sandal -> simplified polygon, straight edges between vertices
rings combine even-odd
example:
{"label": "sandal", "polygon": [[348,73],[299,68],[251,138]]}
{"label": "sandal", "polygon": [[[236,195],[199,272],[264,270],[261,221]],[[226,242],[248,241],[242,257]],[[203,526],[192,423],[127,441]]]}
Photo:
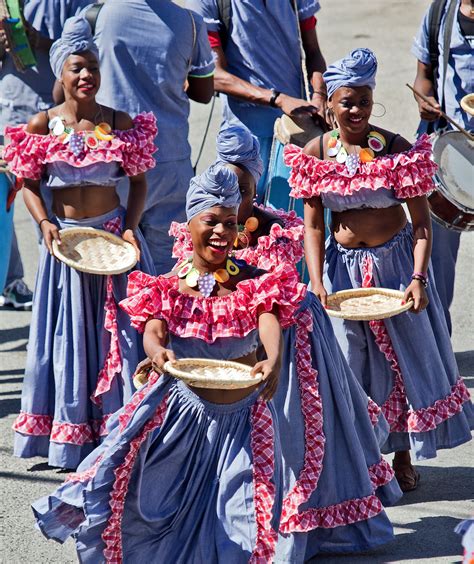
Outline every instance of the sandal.
{"label": "sandal", "polygon": [[414,491],[418,487],[420,480],[420,475],[418,471],[410,464],[395,465],[394,463],[393,467],[397,481],[403,493]]}

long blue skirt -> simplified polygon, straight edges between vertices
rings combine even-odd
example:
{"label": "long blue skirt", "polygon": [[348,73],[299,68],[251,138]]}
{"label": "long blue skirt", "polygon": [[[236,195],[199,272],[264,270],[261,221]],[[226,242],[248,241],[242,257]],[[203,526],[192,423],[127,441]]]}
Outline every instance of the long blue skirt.
{"label": "long blue skirt", "polygon": [[[417,460],[435,458],[437,449],[451,448],[470,440],[474,421],[474,412],[468,391],[458,371],[443,310],[430,269],[428,290],[429,306],[419,314],[407,312],[382,321],[363,322],[332,319],[335,332],[349,365],[368,395],[380,406],[390,425],[391,433],[382,450],[386,453],[412,448]],[[404,291],[410,282],[413,269],[413,241],[411,224],[403,229],[384,245],[372,248],[347,249],[340,245],[331,237],[326,242],[325,288],[330,292],[371,285]]]}
{"label": "long blue skirt", "polygon": [[[14,424],[15,434],[14,455],[25,458],[40,456],[47,457],[51,466],[74,469],[97,445],[105,431],[105,420],[125,403],[132,394],[132,376],[138,362],[144,358],[142,338],[135,329],[131,328],[128,316],[117,307],[117,328],[121,365],[111,381],[110,388],[92,402],[91,396],[96,390],[100,372],[108,356],[112,334],[104,328],[107,287],[107,277],[79,272],[52,257],[43,244],[36,280],[26,366],[22,393],[21,412]],[[123,221],[126,212],[122,207],[101,216],[84,220],[55,220],[60,228],[80,226],[103,228],[105,223],[118,217]],[[126,297],[127,274],[112,276],[114,304]],[[154,273],[153,263],[143,239],[139,233],[141,248],[141,262],[135,267],[148,273]]]}
{"label": "long blue skirt", "polygon": [[[73,534],[81,563],[130,562],[201,564],[245,564],[253,556],[255,562],[272,562],[280,509],[281,475],[279,440],[273,429],[274,410],[272,406],[259,400],[257,390],[239,402],[228,404],[216,404],[203,400],[181,382],[165,375],[141,388],[127,405],[108,422],[109,435],[56,492],[33,503],[33,509],[39,526],[46,537],[61,542]],[[267,464],[273,459],[273,468]]]}
{"label": "long blue skirt", "polygon": [[[314,294],[309,292],[296,316],[297,324],[284,331],[284,353],[279,386],[274,399],[283,456],[283,482],[286,495],[283,505],[277,553],[286,562],[303,562],[321,552],[347,552],[364,551],[392,540],[394,531],[381,503],[392,506],[402,495],[391,469],[383,460],[379,448],[379,440],[383,442],[388,434],[388,426],[382,415],[377,422],[369,417],[369,401],[347,364],[336,340],[329,318]],[[295,493],[292,504],[288,494],[291,490]],[[296,480],[301,485],[298,496]]]}

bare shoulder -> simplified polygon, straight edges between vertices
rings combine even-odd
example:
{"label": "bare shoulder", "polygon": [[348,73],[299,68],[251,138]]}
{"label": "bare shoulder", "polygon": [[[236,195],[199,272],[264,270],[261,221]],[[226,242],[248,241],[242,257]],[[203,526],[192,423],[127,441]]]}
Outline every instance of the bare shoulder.
{"label": "bare shoulder", "polygon": [[326,134],[323,134],[323,136],[318,136],[307,143],[302,151],[307,155],[314,156],[320,159],[324,158],[324,155],[321,155],[321,137],[323,142],[323,148],[326,140],[325,137]]}
{"label": "bare shoulder", "polygon": [[120,111],[116,111],[115,116],[115,129],[120,130],[127,130],[133,128],[133,121],[131,117],[128,113]]}
{"label": "bare shoulder", "polygon": [[412,146],[412,144],[402,136],[396,133],[383,129],[376,127],[375,129],[381,133],[385,138],[387,140],[387,144],[390,148],[390,154],[400,153],[409,150]]}
{"label": "bare shoulder", "polygon": [[27,125],[27,132],[35,134],[47,135],[49,133],[48,122],[48,115],[44,112],[40,112],[31,117]]}

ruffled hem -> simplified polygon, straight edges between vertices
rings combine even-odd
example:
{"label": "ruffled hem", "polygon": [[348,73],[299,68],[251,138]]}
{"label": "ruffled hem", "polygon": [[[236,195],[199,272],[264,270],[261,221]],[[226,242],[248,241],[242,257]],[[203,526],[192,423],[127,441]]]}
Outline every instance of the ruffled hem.
{"label": "ruffled hem", "polygon": [[[59,161],[65,162],[75,167],[83,167],[100,162],[119,162],[127,176],[133,176],[144,172],[154,167],[156,162],[152,156],[156,149],[154,142],[157,131],[155,116],[151,112],[137,115],[133,120],[133,128],[126,130],[114,130],[114,138],[110,141],[98,141],[98,149],[89,149],[86,144],[83,151],[78,157],[74,155],[70,149],[68,144],[64,144],[59,138],[53,135],[43,135],[28,133],[25,124],[6,128],[5,136],[11,140],[4,150],[4,158],[8,163],[10,171],[17,176],[37,180],[41,179],[46,164]],[[91,132],[78,131],[78,135],[84,135]]]}
{"label": "ruffled hem", "polygon": [[179,292],[178,276],[166,278],[162,276],[155,277],[136,271],[129,275],[127,298],[120,302],[120,306],[130,315],[132,326],[143,333],[147,320],[154,318],[162,319],[167,322],[169,331],[182,338],[198,338],[212,344],[217,338],[230,337],[244,337],[258,327],[258,314],[271,311],[276,305],[281,328],[289,327],[294,321],[294,317],[301,301],[306,294],[306,286],[298,282],[297,271],[281,265],[272,271],[256,278],[239,282],[235,290],[230,295],[211,297],[193,296]]}
{"label": "ruffled hem", "polygon": [[107,421],[111,414],[105,414],[101,420],[92,420],[87,423],[77,424],[62,422],[54,420],[52,416],[33,414],[21,412],[17,417],[12,427],[13,430],[24,435],[35,436],[50,436],[50,441],[62,444],[70,444],[81,446],[86,443],[92,443],[98,441],[100,437],[107,435],[106,425]]}
{"label": "ruffled hem", "polygon": [[425,195],[434,189],[433,177],[438,167],[431,158],[431,143],[428,135],[422,135],[409,151],[377,157],[372,161],[367,163],[360,163],[357,173],[351,177],[348,172],[345,165],[334,161],[322,160],[310,155],[305,154],[302,149],[294,145],[288,145],[285,149],[284,156],[285,164],[291,167],[289,182],[292,189],[290,195],[296,198],[309,198],[330,192],[343,196],[349,196],[362,189],[374,190],[383,189],[394,189],[396,198],[403,199]]}
{"label": "ruffled hem", "polygon": [[[235,257],[259,268],[270,271],[280,264],[289,264],[296,265],[302,258],[304,254],[303,242],[304,236],[304,221],[298,217],[294,211],[274,210],[263,206],[259,206],[262,210],[266,210],[277,216],[283,221],[284,225],[273,224],[268,235],[260,236],[256,246],[235,251]],[[176,259],[183,260],[192,256],[193,248],[191,237],[186,223],[173,222],[170,227],[169,235],[175,238],[172,254]]]}

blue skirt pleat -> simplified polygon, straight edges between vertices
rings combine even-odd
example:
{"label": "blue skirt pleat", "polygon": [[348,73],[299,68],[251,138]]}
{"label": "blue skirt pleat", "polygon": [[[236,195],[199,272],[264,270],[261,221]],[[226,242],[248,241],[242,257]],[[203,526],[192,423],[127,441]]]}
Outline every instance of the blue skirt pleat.
{"label": "blue skirt pleat", "polygon": [[[128,316],[118,307],[117,315],[122,363],[122,371],[114,377],[110,390],[101,396],[102,404],[100,408],[89,399],[96,387],[98,376],[108,353],[110,342],[110,334],[104,327],[106,288],[107,277],[79,272],[52,257],[43,244],[36,280],[25,373],[22,391],[21,411],[28,414],[51,416],[55,422],[98,426],[105,415],[113,414],[133,393],[132,376],[138,362],[144,358],[141,336],[130,325]],[[48,434],[38,435],[15,432],[14,455],[26,458],[37,456],[48,457],[49,465],[74,469],[98,444],[98,437],[81,445],[68,442],[52,442]],[[125,209],[119,208],[101,216],[85,220],[55,220],[60,228],[79,226],[103,228],[104,223],[119,215],[124,219]],[[127,277],[125,273],[113,276],[113,290],[116,303],[126,297]],[[153,264],[143,238],[138,234],[141,247],[141,262],[135,267],[148,273],[154,273]]]}
{"label": "blue skirt pleat", "polygon": [[[458,381],[459,373],[451,343],[442,306],[439,299],[433,277],[429,268],[428,307],[418,315],[408,312],[383,320],[399,362],[410,409],[416,410],[432,406],[437,401],[450,394],[452,386]],[[341,246],[331,236],[326,243],[325,287],[329,293],[362,286],[362,271],[364,260],[372,259],[374,285],[404,291],[410,282],[413,269],[413,241],[411,224],[407,226],[385,244],[374,248],[347,249]],[[376,344],[368,322],[349,321],[332,318],[334,330],[348,363],[367,394],[380,406],[385,402],[393,388],[394,375],[388,363]],[[392,432],[382,450],[386,453],[412,448],[417,460],[435,458],[437,449],[451,448],[471,440],[471,430],[474,426],[474,410],[471,402],[467,401],[460,412],[442,422],[433,430],[425,432]]]}

